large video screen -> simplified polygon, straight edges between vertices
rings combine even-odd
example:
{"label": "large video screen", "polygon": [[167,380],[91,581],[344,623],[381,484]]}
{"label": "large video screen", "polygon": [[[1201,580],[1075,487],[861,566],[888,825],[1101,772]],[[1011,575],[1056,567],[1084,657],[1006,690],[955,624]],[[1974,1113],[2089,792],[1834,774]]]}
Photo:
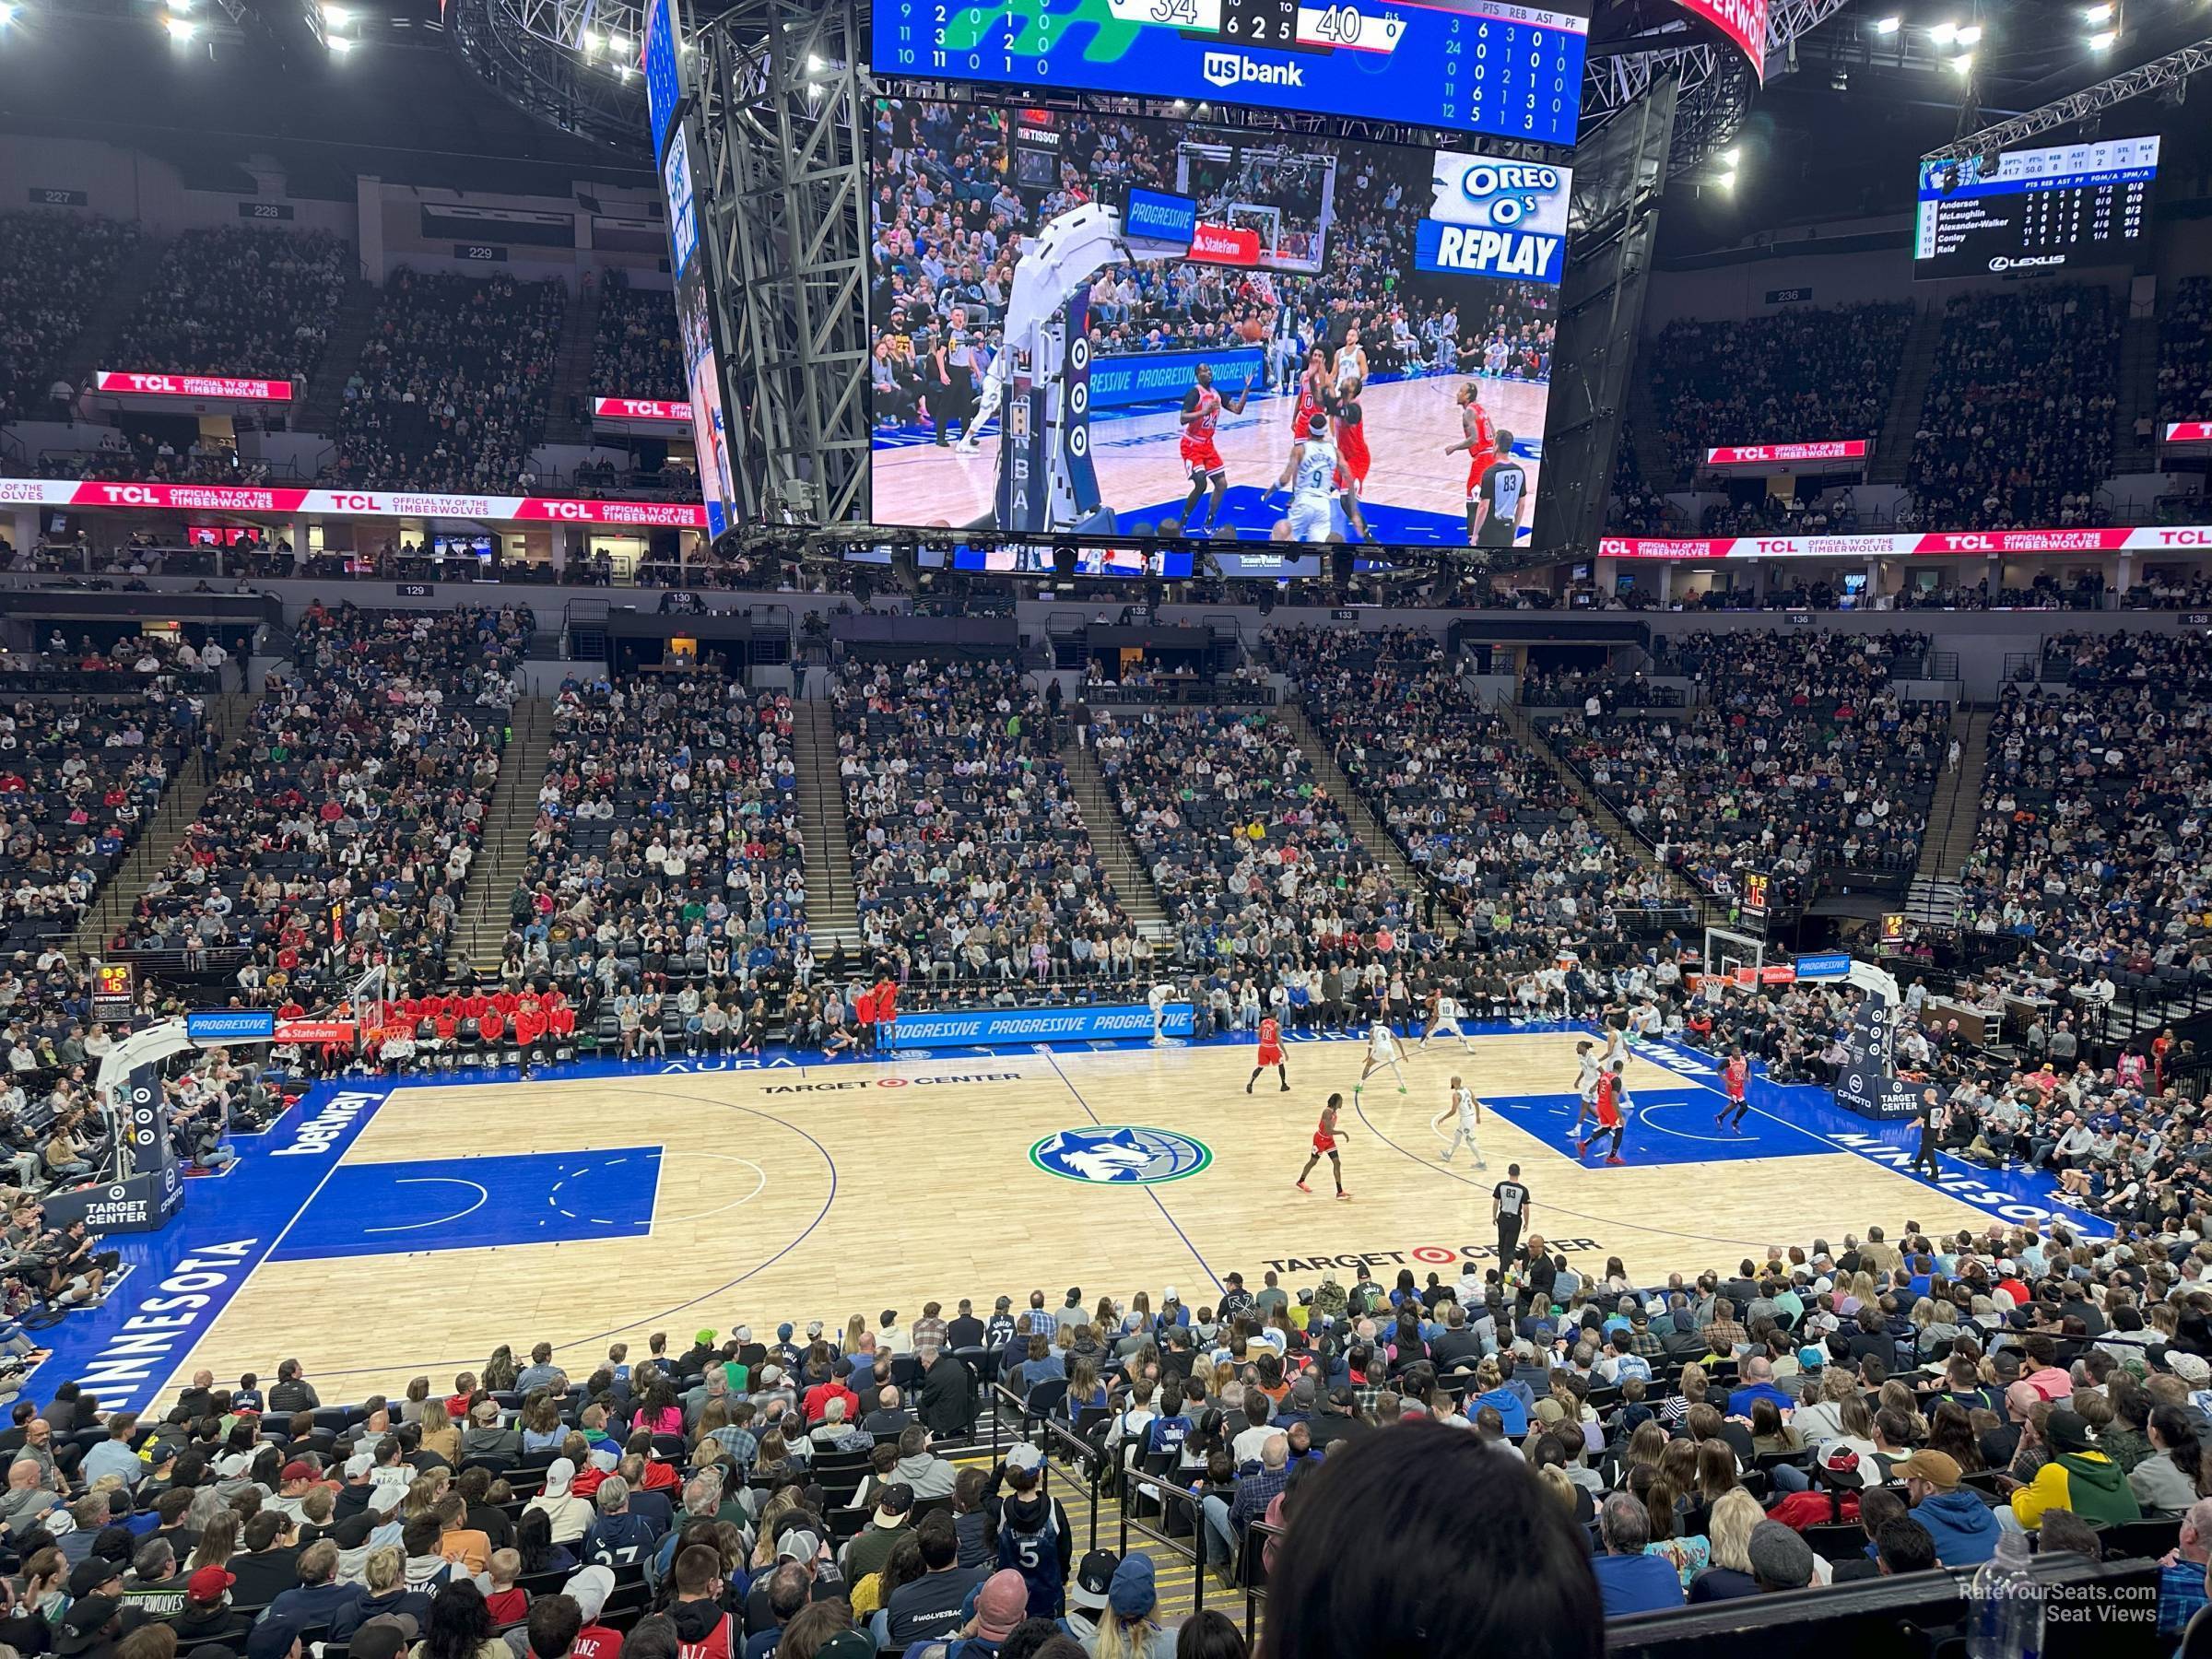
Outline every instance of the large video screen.
{"label": "large video screen", "polygon": [[2001,152],[1993,168],[1980,155],[1921,162],[1916,213],[1914,276],[1934,278],[2133,262],[2142,251],[2149,228],[2151,190],[2157,170],[2160,139],[2149,136]]}
{"label": "large video screen", "polygon": [[1327,115],[1375,118],[1565,146],[1575,143],[1590,11],[1588,0],[1557,0],[1540,6],[1510,0],[988,0],[947,5],[942,0],[874,0],[871,65],[877,75],[1112,92],[1198,103],[1212,100]]}
{"label": "large video screen", "polygon": [[873,520],[880,524],[1108,539],[1197,536],[1259,542],[1508,547],[1528,540],[1541,466],[1570,171],[1473,154],[1220,130],[1201,124],[982,105],[878,100],[872,152]]}

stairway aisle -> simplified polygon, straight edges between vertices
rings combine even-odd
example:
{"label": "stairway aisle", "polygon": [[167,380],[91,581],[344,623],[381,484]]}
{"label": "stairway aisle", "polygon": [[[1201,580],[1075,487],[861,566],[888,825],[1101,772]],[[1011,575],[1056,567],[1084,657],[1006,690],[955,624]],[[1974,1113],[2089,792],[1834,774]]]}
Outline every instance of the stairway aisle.
{"label": "stairway aisle", "polygon": [[1420,894],[1429,885],[1405,857],[1388,830],[1371,811],[1334,759],[1332,745],[1317,731],[1295,702],[1288,700],[1270,712],[1297,742],[1321,786],[1339,807],[1354,834],[1402,890],[1409,894]]}
{"label": "stairway aisle", "polygon": [[1071,735],[1058,751],[1099,864],[1114,888],[1123,907],[1145,937],[1159,939],[1171,931],[1163,901],[1145,862],[1127,834],[1114,794],[1099,768],[1093,749],[1075,745]]}
{"label": "stairway aisle", "polygon": [[510,923],[509,899],[530,862],[528,842],[535,824],[538,794],[553,740],[554,720],[551,700],[537,695],[519,699],[510,711],[511,735],[501,753],[500,772],[486,810],[482,837],[464,890],[453,935],[457,949],[449,953],[449,970],[457,976],[464,962],[481,979],[496,979]]}
{"label": "stairway aisle", "polygon": [[833,943],[857,944],[859,934],[842,784],[838,773],[837,742],[830,704],[823,699],[795,702],[793,736],[794,761],[805,842],[804,860],[807,896],[808,932],[817,956],[826,956]]}
{"label": "stairway aisle", "polygon": [[41,392],[58,376],[82,390],[96,371],[147,367],[113,361],[112,347],[135,315],[140,300],[151,288],[170,245],[169,241],[144,235],[119,267],[115,278],[91,312],[85,327],[61,351],[55,360],[44,365],[38,378]]}
{"label": "stairway aisle", "polygon": [[1959,765],[1943,774],[1931,806],[1915,873],[1908,891],[1905,912],[1910,920],[1924,925],[1955,926],[1959,915],[1963,892],[1959,877],[1974,846],[1979,829],[1992,712],[1961,704],[1954,710],[1951,735],[1962,746]]}
{"label": "stairway aisle", "polygon": [[358,277],[347,283],[317,367],[295,422],[296,429],[335,437],[337,418],[343,405],[345,384],[359,367],[381,303],[382,291],[377,284]]}
{"label": "stairway aisle", "polygon": [[1868,475],[1870,484],[1903,484],[1943,329],[1944,308],[1940,303],[1922,307],[1900,355],[1900,367]]}
{"label": "stairway aisle", "polygon": [[[68,950],[74,959],[100,955],[111,931],[128,916],[152,880],[174,853],[211,792],[212,781],[203,778],[197,753],[188,755],[171,781],[150,819],[127,856],[102,886],[80,919]],[[207,702],[207,718],[218,739],[218,755],[225,756],[249,726],[261,695],[258,690],[218,694]]]}

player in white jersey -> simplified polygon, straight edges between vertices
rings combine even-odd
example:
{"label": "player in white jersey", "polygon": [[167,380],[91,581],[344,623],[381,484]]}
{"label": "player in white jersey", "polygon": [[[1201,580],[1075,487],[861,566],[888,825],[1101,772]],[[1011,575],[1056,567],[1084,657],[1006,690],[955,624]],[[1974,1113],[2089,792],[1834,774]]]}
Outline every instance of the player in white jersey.
{"label": "player in white jersey", "polygon": [[1385,1020],[1379,1018],[1371,1023],[1369,1033],[1369,1053],[1354,1093],[1357,1100],[1368,1077],[1386,1066],[1397,1081],[1399,1094],[1409,1093],[1400,1066],[1396,1040]]}
{"label": "player in white jersey", "polygon": [[1164,1033],[1167,1006],[1175,994],[1175,987],[1165,983],[1157,983],[1150,988],[1147,999],[1152,1017],[1153,1028],[1150,1042],[1151,1046],[1165,1046],[1168,1041]]}
{"label": "player in white jersey", "polygon": [[1277,491],[1288,488],[1291,493],[1288,521],[1289,540],[1301,543],[1326,542],[1332,528],[1332,504],[1335,494],[1336,448],[1328,437],[1328,417],[1317,412],[1309,421],[1306,434],[1295,444],[1289,461],[1276,486]]}
{"label": "player in white jersey", "polygon": [[1451,1079],[1451,1100],[1446,1108],[1431,1120],[1431,1128],[1442,1137],[1442,1128],[1447,1120],[1454,1120],[1453,1127],[1440,1161],[1450,1163],[1463,1142],[1472,1153],[1477,1169],[1488,1169],[1476,1135],[1481,1117],[1480,1103],[1471,1089],[1465,1087],[1460,1077],[1455,1074]]}
{"label": "player in white jersey", "polygon": [[1594,1113],[1596,1090],[1604,1069],[1590,1041],[1584,1040],[1576,1044],[1578,1069],[1576,1088],[1580,1101],[1574,1127],[1577,1132]]}
{"label": "player in white jersey", "polygon": [[1613,1070],[1617,1063],[1624,1065],[1630,1055],[1630,1039],[1625,1030],[1608,1027],[1605,1049],[1601,1057],[1601,1065],[1605,1070]]}
{"label": "player in white jersey", "polygon": [[1440,991],[1431,995],[1429,1021],[1418,1045],[1419,1050],[1425,1051],[1431,1038],[1446,1033],[1458,1039],[1466,1052],[1472,1052],[1471,1046],[1459,1023],[1461,1010],[1454,999]]}

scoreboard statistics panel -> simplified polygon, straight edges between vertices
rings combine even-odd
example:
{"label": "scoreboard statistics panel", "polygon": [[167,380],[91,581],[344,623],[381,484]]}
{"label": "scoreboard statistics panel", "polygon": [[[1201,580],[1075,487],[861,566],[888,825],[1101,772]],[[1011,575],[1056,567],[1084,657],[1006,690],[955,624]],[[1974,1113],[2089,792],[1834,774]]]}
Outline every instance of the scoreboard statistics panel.
{"label": "scoreboard statistics panel", "polygon": [[1500,0],[874,0],[872,36],[876,74],[1099,91],[1200,102],[1216,100],[1343,116],[1387,119],[1564,146],[1575,142],[1588,24],[1589,0],[1556,0],[1547,7]]}
{"label": "scoreboard statistics panel", "polygon": [[2148,136],[2003,152],[1993,170],[1979,156],[1921,163],[1914,248],[1914,276],[1934,278],[2133,261],[2148,229],[2151,187],[2157,171],[2159,138]]}

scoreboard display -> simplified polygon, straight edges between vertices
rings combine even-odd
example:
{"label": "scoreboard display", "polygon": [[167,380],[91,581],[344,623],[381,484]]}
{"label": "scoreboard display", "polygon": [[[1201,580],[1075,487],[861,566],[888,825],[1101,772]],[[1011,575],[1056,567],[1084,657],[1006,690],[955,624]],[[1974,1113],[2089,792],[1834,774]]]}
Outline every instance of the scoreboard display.
{"label": "scoreboard display", "polygon": [[872,30],[875,74],[1263,106],[1320,114],[1393,120],[1561,146],[1575,143],[1589,17],[1588,0],[1558,0],[1547,7],[1499,0],[874,0]]}
{"label": "scoreboard display", "polygon": [[2160,139],[2150,136],[2002,152],[1992,168],[1982,156],[1921,162],[1914,244],[1914,276],[1935,278],[2131,262],[2138,256],[2148,229],[2150,199]]}

